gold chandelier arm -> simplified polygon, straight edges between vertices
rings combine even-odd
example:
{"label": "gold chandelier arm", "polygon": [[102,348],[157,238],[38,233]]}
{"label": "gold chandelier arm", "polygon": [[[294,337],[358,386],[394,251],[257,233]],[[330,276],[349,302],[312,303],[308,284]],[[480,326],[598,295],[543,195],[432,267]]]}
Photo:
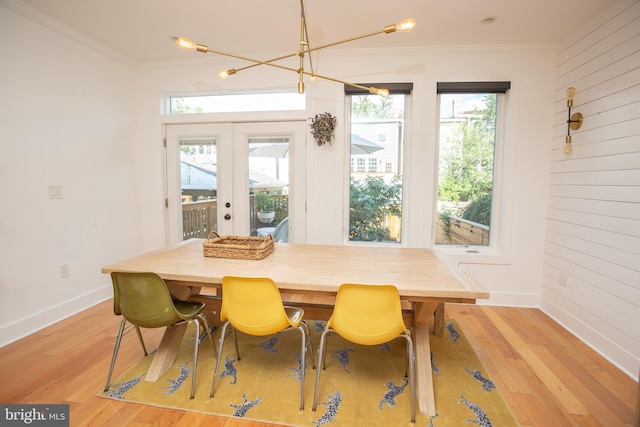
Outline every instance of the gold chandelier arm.
{"label": "gold chandelier arm", "polygon": [[372,94],[376,94],[382,96],[389,96],[389,91],[383,88],[369,87],[353,83],[330,77],[317,74],[312,74],[304,71],[304,74],[314,77],[338,83],[365,90]]}
{"label": "gold chandelier arm", "polygon": [[357,40],[384,33],[389,34],[397,31],[401,31],[405,32],[412,31],[416,24],[414,20],[410,18],[401,22],[397,24],[387,26],[382,30],[376,31],[369,33],[349,38],[319,46],[305,50],[299,53],[307,53],[334,46],[340,44],[342,44]]}
{"label": "gold chandelier arm", "polygon": [[[301,69],[297,69],[267,62],[265,61],[260,61],[247,58],[240,58],[243,59],[259,62],[258,64],[254,64],[243,68],[230,70],[229,75],[235,74],[239,71],[259,65],[265,65],[291,71],[301,75],[307,75],[313,78],[318,78],[354,87],[368,91],[370,93],[382,96],[389,96],[389,91],[383,88],[369,87],[357,84],[334,78],[305,71]],[[299,91],[301,89],[299,85]]]}
{"label": "gold chandelier arm", "polygon": [[[178,47],[185,50],[194,50],[203,53],[213,53],[250,62],[253,64],[237,69],[220,70],[219,75],[223,79],[240,71],[263,65],[283,69],[299,74],[298,93],[304,93],[304,75],[309,75],[311,79],[320,78],[365,90],[370,93],[385,96],[389,94],[389,90],[372,87],[368,87],[321,75],[316,74],[313,69],[313,62],[310,54],[309,59],[311,72],[304,71],[304,55],[315,51],[384,33],[386,34],[398,31],[403,32],[411,31],[416,25],[415,21],[410,18],[393,25],[386,26],[384,29],[311,48],[308,38],[308,31],[304,4],[304,0],[300,0],[301,10],[300,39],[299,51],[267,60],[260,60],[240,55],[208,48],[208,46],[199,44],[183,37],[175,38]],[[299,68],[296,69],[278,64],[274,62],[293,57],[299,56]]]}

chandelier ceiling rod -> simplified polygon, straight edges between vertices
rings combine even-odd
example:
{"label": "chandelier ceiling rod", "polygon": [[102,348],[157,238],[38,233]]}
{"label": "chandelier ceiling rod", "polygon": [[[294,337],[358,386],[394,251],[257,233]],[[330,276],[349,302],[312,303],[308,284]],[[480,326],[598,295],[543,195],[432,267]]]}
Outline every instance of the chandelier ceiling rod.
{"label": "chandelier ceiling rod", "polygon": [[[304,61],[305,55],[325,48],[384,33],[403,32],[411,31],[416,26],[414,19],[408,19],[396,24],[387,26],[382,30],[376,31],[311,48],[309,40],[304,1],[300,0],[301,14],[300,34],[299,51],[267,60],[260,60],[209,48],[208,46],[199,44],[183,37],[175,37],[177,45],[182,49],[198,51],[204,53],[213,53],[254,63],[241,68],[223,70],[219,72],[219,77],[223,79],[244,70],[262,65],[274,67],[294,72],[299,75],[298,92],[304,94],[304,75],[309,75],[312,81],[316,78],[332,81],[365,90],[371,93],[385,96],[389,94],[388,90],[364,86],[321,75],[314,73],[311,55],[309,55],[310,72],[304,70]],[[281,65],[274,62],[297,56],[300,60],[298,69]]]}

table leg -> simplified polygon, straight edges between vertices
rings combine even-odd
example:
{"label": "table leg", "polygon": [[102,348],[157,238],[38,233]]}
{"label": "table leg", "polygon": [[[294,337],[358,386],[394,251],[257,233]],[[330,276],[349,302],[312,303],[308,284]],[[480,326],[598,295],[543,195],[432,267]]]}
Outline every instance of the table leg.
{"label": "table leg", "polygon": [[443,336],[444,330],[445,303],[439,303],[435,309],[434,318],[434,336]]}
{"label": "table leg", "polygon": [[429,325],[431,320],[438,305],[438,303],[417,302],[414,306],[414,339],[416,366],[417,394],[419,412],[426,415],[431,416],[435,415],[435,402],[433,384],[431,358],[431,353],[429,339]]}
{"label": "table leg", "polygon": [[181,343],[188,324],[187,322],[174,326],[167,327],[155,354],[144,381],[155,382],[174,364]]}

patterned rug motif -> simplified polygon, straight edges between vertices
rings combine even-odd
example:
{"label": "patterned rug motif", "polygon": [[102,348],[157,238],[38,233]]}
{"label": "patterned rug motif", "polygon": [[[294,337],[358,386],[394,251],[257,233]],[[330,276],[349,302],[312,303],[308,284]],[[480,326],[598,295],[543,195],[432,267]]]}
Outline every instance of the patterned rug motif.
{"label": "patterned rug motif", "polygon": [[[401,338],[380,346],[360,346],[349,342],[332,333],[328,339],[326,370],[322,372],[318,393],[319,403],[316,412],[311,411],[316,372],[307,360],[305,382],[305,410],[299,411],[300,382],[302,374],[299,331],[289,331],[268,337],[255,337],[239,334],[240,360],[236,356],[232,336],[226,339],[214,399],[208,398],[216,359],[208,340],[201,343],[198,365],[195,399],[190,400],[193,345],[193,336],[187,330],[176,363],[156,383],[143,380],[152,359],[153,353],[113,381],[108,392],[99,392],[98,396],[157,406],[281,424],[289,426],[372,426],[456,427],[463,426],[502,427],[517,426],[517,422],[455,321],[447,320],[443,337],[430,336],[432,365],[435,394],[436,414],[431,417],[416,413],[416,425],[410,422],[410,392],[405,374],[405,342]],[[316,351],[324,322],[308,321]],[[213,334],[217,345],[218,334]]]}

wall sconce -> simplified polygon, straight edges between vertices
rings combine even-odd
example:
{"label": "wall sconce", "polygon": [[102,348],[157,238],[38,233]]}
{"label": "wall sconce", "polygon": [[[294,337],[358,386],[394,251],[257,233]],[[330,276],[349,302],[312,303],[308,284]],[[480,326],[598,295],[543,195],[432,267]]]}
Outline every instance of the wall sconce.
{"label": "wall sconce", "polygon": [[567,105],[568,109],[567,130],[567,135],[565,139],[565,145],[564,154],[568,155],[572,154],[572,148],[571,144],[572,140],[570,132],[573,130],[578,130],[581,126],[583,122],[583,115],[579,112],[572,115],[571,111],[573,104],[573,96],[575,95],[576,89],[573,87],[569,87],[567,90]]}

